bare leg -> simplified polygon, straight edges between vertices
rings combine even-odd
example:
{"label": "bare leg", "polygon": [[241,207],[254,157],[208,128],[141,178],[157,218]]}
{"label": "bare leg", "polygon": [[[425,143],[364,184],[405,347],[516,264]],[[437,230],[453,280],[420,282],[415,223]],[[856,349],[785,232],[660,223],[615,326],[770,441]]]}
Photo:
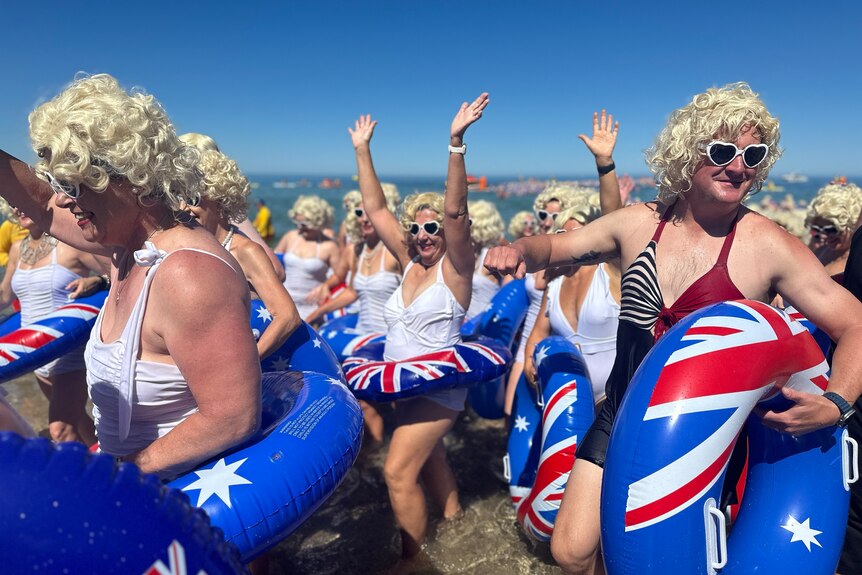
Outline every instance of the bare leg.
{"label": "bare leg", "polygon": [[565,573],[569,575],[592,575],[604,572],[601,562],[596,560],[600,539],[600,500],[603,469],[588,461],[577,459],[572,469],[555,522],[551,543],[552,555]]}
{"label": "bare leg", "polygon": [[[427,532],[427,512],[424,492],[419,482],[419,475],[438,443],[453,426],[458,413],[426,399],[418,398],[399,403],[396,409],[397,425],[392,438],[384,466],[384,475],[395,517],[401,529],[402,543],[402,556],[406,558],[418,554]],[[454,496],[457,503],[457,491]]]}
{"label": "bare leg", "polygon": [[517,384],[520,377],[523,372],[523,362],[515,361],[513,363],[508,377],[505,396],[504,411],[507,418],[511,417]]}
{"label": "bare leg", "polygon": [[383,442],[384,430],[384,423],[382,417],[374,404],[361,400],[359,402],[363,412],[365,425],[365,429],[372,442],[378,445]]}
{"label": "bare leg", "polygon": [[58,442],[71,441],[79,441],[89,446],[96,442],[93,422],[86,412],[87,389],[85,371],[80,370],[61,374],[53,375],[48,378],[38,375],[36,376],[40,383],[49,385],[51,389],[48,418],[50,435],[53,440]]}
{"label": "bare leg", "polygon": [[462,512],[459,500],[455,477],[447,461],[444,443],[442,439],[438,441],[422,469],[421,474],[422,481],[432,498],[442,511],[444,519],[449,520],[459,517]]}

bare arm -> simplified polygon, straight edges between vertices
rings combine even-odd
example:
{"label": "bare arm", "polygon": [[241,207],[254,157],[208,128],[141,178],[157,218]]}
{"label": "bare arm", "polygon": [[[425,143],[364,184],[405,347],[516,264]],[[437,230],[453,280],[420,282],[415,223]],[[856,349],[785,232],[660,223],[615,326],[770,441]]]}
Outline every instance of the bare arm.
{"label": "bare arm", "polygon": [[258,231],[247,218],[236,227],[248,238],[262,247],[275,271],[276,276],[282,283],[285,278],[285,271],[283,266],[275,253],[263,239],[260,235]]}
{"label": "bare arm", "polygon": [[15,295],[11,287],[11,282],[17,268],[20,249],[20,241],[14,242],[10,248],[8,264],[0,287],[0,310],[4,309],[10,305],[15,298]]}
{"label": "bare arm", "polygon": [[[612,155],[619,129],[619,122],[613,123],[613,116],[602,110],[600,118],[598,113],[594,111],[593,122],[593,135],[591,139],[582,133],[578,136],[584,143],[595,158],[597,169],[602,170],[614,165]],[[614,168],[605,174],[599,173],[599,191],[602,214],[607,214],[623,207],[619,184]]]}
{"label": "bare arm", "polygon": [[396,258],[402,267],[406,266],[410,259],[407,246],[404,241],[404,232],[396,217],[387,208],[384,194],[372,162],[370,147],[370,142],[377,122],[371,120],[370,114],[359,118],[355,123],[354,129],[348,128],[355,150],[359,180],[359,186],[364,208],[376,232],[386,247]]}
{"label": "bare arm", "polygon": [[533,329],[530,334],[525,346],[524,373],[525,377],[530,385],[535,386],[537,377],[537,368],[534,363],[533,358],[533,353],[536,345],[545,338],[550,335],[550,321],[546,314],[547,306],[548,291],[546,288],[543,293],[541,305]]}
{"label": "bare arm", "polygon": [[[465,154],[449,152],[449,156],[444,206],[443,228],[445,232],[448,259],[459,276],[472,278],[475,262],[475,258],[470,235],[469,217],[467,207],[467,178],[465,162]],[[463,145],[463,137],[469,127],[481,117],[489,102],[488,93],[483,93],[471,103],[462,103],[452,122],[450,129],[450,146],[459,147]]]}
{"label": "bare arm", "polygon": [[518,239],[510,245],[494,247],[487,254],[484,264],[489,271],[503,275],[511,274],[516,278],[522,278],[527,273],[545,269],[549,267],[574,266],[599,263],[619,256],[620,252],[619,241],[620,231],[630,227],[638,216],[633,206],[623,209],[593,221],[576,233],[542,235]]}
{"label": "bare arm", "polygon": [[[57,208],[53,202],[54,194],[49,185],[37,177],[31,167],[0,149],[0,194],[12,205],[23,211],[43,229],[64,243],[88,252],[109,256],[112,252],[100,244],[89,242],[84,239],[73,215],[69,210]],[[96,193],[91,190],[87,190],[82,193]]]}
{"label": "bare arm", "polygon": [[275,274],[268,256],[259,244],[250,240],[241,243],[235,253],[249,284],[251,284],[272,316],[271,323],[263,333],[257,343],[257,348],[260,359],[264,359],[281,346],[301,323],[301,319],[293,301],[282,283]]}
{"label": "bare arm", "polygon": [[[827,390],[837,393],[851,404],[862,394],[862,302],[832,280],[813,254],[800,242],[786,234],[773,234],[777,239],[770,238],[766,244],[771,246],[764,255],[764,261],[770,261],[775,267],[774,287],[786,298],[790,299],[802,314],[827,333],[837,344],[833,355],[832,370]],[[766,412],[763,416],[764,423],[779,430],[798,435],[835,424],[839,416],[839,411],[835,404],[821,396],[787,389],[783,394],[795,402],[795,406],[782,413]]]}
{"label": "bare arm", "polygon": [[260,362],[249,326],[249,294],[245,279],[212,256],[190,251],[184,251],[172,255],[162,266],[153,282],[147,314],[152,314],[166,349],[185,379],[199,409],[168,433],[129,458],[144,471],[170,477],[182,470],[190,468],[248,438],[259,428],[261,412]]}

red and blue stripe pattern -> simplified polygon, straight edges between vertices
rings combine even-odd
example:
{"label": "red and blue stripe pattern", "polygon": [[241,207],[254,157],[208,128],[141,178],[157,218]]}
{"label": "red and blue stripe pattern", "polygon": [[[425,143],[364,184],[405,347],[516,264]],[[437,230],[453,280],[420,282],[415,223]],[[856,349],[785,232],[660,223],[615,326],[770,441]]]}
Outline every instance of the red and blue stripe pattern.
{"label": "red and blue stripe pattern", "polygon": [[320,327],[319,332],[321,336],[329,345],[338,358],[342,362],[348,357],[357,353],[367,344],[385,342],[385,334],[369,333],[364,334],[354,330],[358,320],[358,314],[349,314],[328,321]]}
{"label": "red and blue stripe pattern", "polygon": [[[85,344],[108,292],[103,291],[93,295],[72,301],[33,323],[0,336],[0,382],[8,381],[33,370]],[[16,315],[11,321],[20,323],[20,317]]]}
{"label": "red and blue stripe pattern", "polygon": [[[602,492],[602,541],[608,574],[641,573],[647,564],[653,572],[713,573],[714,552],[708,550],[707,537],[715,537],[716,527],[711,527],[708,509],[719,498],[726,467],[737,438],[756,405],[772,407],[783,398],[779,392],[783,386],[810,393],[822,393],[828,382],[828,367],[820,350],[806,328],[783,312],[760,302],[742,301],[713,305],[684,319],[658,342],[635,374],[618,413],[609,445]],[[793,470],[802,465],[822,471],[823,481],[802,487],[809,500],[818,499],[818,507],[830,507],[829,500],[846,509],[846,494],[841,485],[840,464],[835,468],[837,444],[832,438],[833,429],[798,440],[778,434],[787,446],[768,455],[769,466],[786,459]],[[815,559],[805,546],[791,543],[791,534],[776,523],[769,526],[777,544],[768,564],[745,565],[740,572],[818,572]],[[751,500],[753,474],[750,470],[740,522],[745,512],[754,517],[766,506]],[[798,516],[799,502],[775,485],[772,492],[781,491],[786,499],[773,505],[787,519],[794,504]],[[796,563],[784,570],[776,562],[791,556]],[[794,472],[786,480],[799,492]],[[818,444],[819,449],[800,448],[801,442]],[[840,548],[843,531],[832,534]],[[822,526],[826,514],[813,512]],[[747,542],[749,546],[763,546],[763,540]]]}
{"label": "red and blue stripe pattern", "polygon": [[[388,401],[411,397],[432,391],[466,386],[498,377],[504,374],[511,361],[511,352],[498,341],[485,338],[473,342],[463,343],[434,352],[399,361],[384,361],[370,357],[370,353],[365,353],[361,356],[351,356],[343,363],[348,384],[358,398],[373,401]],[[365,346],[366,351],[375,350],[382,354],[382,346]]]}
{"label": "red and blue stripe pattern", "polygon": [[588,429],[594,420],[594,403],[591,385],[583,358],[574,345],[563,337],[553,336],[543,340],[536,346],[534,354],[538,373],[543,405],[541,422],[542,434],[541,454],[534,482],[528,495],[517,503],[517,519],[526,533],[539,541],[550,541],[556,517],[575,458],[578,441]]}

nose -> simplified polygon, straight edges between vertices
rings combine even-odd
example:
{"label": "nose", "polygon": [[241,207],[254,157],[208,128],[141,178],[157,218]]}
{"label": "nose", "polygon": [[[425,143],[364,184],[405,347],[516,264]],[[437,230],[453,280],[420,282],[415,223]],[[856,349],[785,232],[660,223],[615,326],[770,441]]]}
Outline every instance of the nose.
{"label": "nose", "polygon": [[737,175],[741,177],[745,174],[746,167],[743,160],[742,155],[738,155],[725,167],[725,171],[730,175]]}
{"label": "nose", "polygon": [[63,193],[54,193],[54,201],[56,206],[63,209],[68,209],[74,204],[75,200],[74,200]]}

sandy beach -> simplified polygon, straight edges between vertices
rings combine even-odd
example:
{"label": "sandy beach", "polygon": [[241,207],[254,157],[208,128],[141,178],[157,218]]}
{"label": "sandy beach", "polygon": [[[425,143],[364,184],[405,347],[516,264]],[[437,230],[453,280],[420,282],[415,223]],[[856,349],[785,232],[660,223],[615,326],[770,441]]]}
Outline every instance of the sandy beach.
{"label": "sandy beach", "polygon": [[[432,530],[426,548],[429,563],[413,573],[420,575],[464,574],[486,575],[511,574],[558,574],[562,572],[554,564],[547,546],[533,544],[519,531],[506,486],[493,472],[502,466],[499,460],[505,452],[506,444],[503,420],[486,420],[466,411],[446,440],[451,464],[457,478],[465,514],[463,518],[451,523],[443,523],[438,509],[429,503]],[[385,453],[384,449],[365,449],[334,495],[296,531],[274,548],[270,556],[270,574],[277,575],[373,574],[385,569],[397,561],[399,554],[399,540],[381,471]],[[5,384],[11,404],[43,435],[47,425],[47,404],[32,375],[28,374]],[[387,428],[391,430],[391,413],[384,412]]]}

